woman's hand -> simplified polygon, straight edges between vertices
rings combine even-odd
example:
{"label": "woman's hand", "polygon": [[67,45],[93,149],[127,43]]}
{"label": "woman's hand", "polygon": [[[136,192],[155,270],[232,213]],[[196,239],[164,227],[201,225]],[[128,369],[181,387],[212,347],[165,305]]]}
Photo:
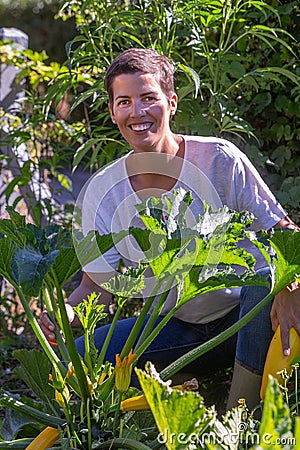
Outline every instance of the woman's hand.
{"label": "woman's hand", "polygon": [[[101,293],[101,302],[107,306],[111,303],[111,294],[103,289],[99,286],[102,282],[107,281],[116,273],[114,272],[102,274],[98,273],[92,274],[83,273],[82,279],[79,286],[76,288],[68,298],[68,302],[65,304],[69,321],[73,327],[79,327],[81,326],[80,322],[74,312],[73,307],[79,304],[82,300],[87,298],[92,292],[96,292]],[[53,345],[56,345],[55,326],[49,317],[46,310],[42,310],[40,317],[40,325],[43,332],[48,341]]]}
{"label": "woman's hand", "polygon": [[289,336],[290,328],[294,328],[300,337],[300,290],[297,282],[295,282],[275,296],[271,311],[271,316],[272,328],[274,333],[280,323],[282,347],[283,354],[288,356],[290,352]]}
{"label": "woman's hand", "polygon": [[[280,323],[280,325],[282,346],[283,354],[287,356],[290,354],[289,333],[291,328],[294,328],[300,337],[300,291],[298,283],[294,282],[275,296],[271,311],[271,320],[274,333]],[[277,223],[274,228],[286,228],[290,230],[300,232],[300,227],[291,220],[289,216],[286,216]]]}
{"label": "woman's hand", "polygon": [[[51,345],[56,345],[55,326],[49,317],[46,310],[45,309],[41,312],[40,319],[40,326],[46,338]],[[73,308],[70,304],[66,303],[65,305],[69,321],[71,325],[75,318],[75,314]]]}

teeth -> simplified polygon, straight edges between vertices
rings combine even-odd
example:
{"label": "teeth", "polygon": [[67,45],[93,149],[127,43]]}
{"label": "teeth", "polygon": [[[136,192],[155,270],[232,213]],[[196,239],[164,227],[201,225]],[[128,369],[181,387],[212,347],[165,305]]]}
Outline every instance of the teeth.
{"label": "teeth", "polygon": [[137,124],[131,125],[131,128],[135,131],[142,131],[146,130],[151,127],[149,126],[152,125],[148,123],[146,124]]}

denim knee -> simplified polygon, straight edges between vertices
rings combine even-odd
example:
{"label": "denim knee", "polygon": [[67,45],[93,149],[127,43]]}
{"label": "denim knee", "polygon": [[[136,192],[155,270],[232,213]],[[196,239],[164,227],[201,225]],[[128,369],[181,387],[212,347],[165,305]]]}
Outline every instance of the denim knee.
{"label": "denim knee", "polygon": [[[237,360],[251,370],[261,374],[263,371],[265,360],[269,345],[273,335],[271,324],[270,313],[272,304],[270,301],[250,322],[239,331],[238,335],[236,356]],[[247,286],[242,288],[240,299],[240,317],[243,317],[247,313],[265,297],[269,292],[269,288],[262,286]],[[270,278],[270,271],[268,267],[257,271],[258,274],[266,278]]]}

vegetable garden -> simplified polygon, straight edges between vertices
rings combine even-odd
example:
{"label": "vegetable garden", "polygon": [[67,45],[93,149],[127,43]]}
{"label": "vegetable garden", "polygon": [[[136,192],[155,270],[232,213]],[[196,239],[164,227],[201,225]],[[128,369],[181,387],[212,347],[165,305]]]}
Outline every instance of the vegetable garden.
{"label": "vegetable garden", "polygon": [[[180,189],[166,206],[173,224],[161,222],[162,200],[150,197],[139,211],[146,229],[131,228],[117,234],[101,235],[95,232],[84,237],[74,225],[73,205],[52,204],[47,198],[37,195],[33,202],[25,193],[37,172],[40,182],[53,189],[49,179],[56,179],[67,189],[69,180],[59,172],[72,157],[72,170],[94,171],[129,150],[109,118],[103,83],[104,72],[115,55],[129,46],[153,47],[169,56],[176,64],[176,80],[180,111],[173,124],[174,130],[184,133],[223,136],[237,143],[266,175],[280,201],[290,210],[295,221],[299,215],[299,116],[299,7],[296,2],[285,4],[275,1],[124,1],[62,0],[57,16],[64,20],[75,19],[78,33],[71,42],[66,43],[67,60],[65,64],[48,62],[45,54],[16,48],[9,42],[1,42],[1,63],[19,68],[17,82],[26,82],[25,97],[19,110],[0,111],[1,128],[0,143],[16,149],[25,143],[30,158],[21,168],[20,176],[10,181],[6,189],[6,217],[0,219],[0,274],[9,293],[1,303],[1,320],[11,335],[18,319],[33,331],[36,340],[35,349],[20,348],[12,355],[17,363],[14,377],[27,385],[27,396],[6,388],[0,390],[1,419],[0,448],[131,449],[223,449],[296,448],[300,438],[297,358],[292,361],[292,375],[283,370],[280,384],[270,377],[261,419],[243,403],[220,417],[214,406],[206,406],[195,381],[188,380],[175,387],[172,378],[198,357],[234,334],[282,289],[300,277],[300,233],[282,232],[252,234],[247,229],[254,219],[248,212],[237,213],[225,207],[214,212],[208,205],[194,228],[188,226],[184,216],[192,200],[190,193]],[[271,269],[270,292],[257,307],[220,335],[174,362],[159,373],[150,361],[145,370],[135,368],[141,355],[178,308],[197,295],[226,287],[266,284],[254,271],[255,259],[237,245],[246,236],[257,246]],[[103,286],[115,296],[115,312],[109,319],[97,295],[90,296],[75,309],[85,338],[86,353],[83,361],[77,352],[65,305],[66,295],[83,266],[130,234],[146,256],[136,268],[129,268]],[[96,352],[93,339],[94,327],[111,320],[111,330],[122,315],[131,313],[131,298],[143,288],[148,265],[152,269],[156,282],[152,293],[144,305],[138,305],[138,320],[114,366],[105,360],[105,353],[111,337],[109,333],[100,355]],[[57,320],[57,348],[50,345],[39,328],[38,317],[42,304],[46,306],[49,315]],[[169,290],[176,280],[178,291],[177,304],[159,324],[155,324]],[[136,344],[136,338],[156,295],[162,289],[162,295]],[[25,311],[21,318],[14,317],[12,305],[16,299]],[[131,372],[136,371],[142,390],[130,387]],[[244,268],[243,275],[236,275],[235,266]],[[13,195],[23,187],[22,195]]]}

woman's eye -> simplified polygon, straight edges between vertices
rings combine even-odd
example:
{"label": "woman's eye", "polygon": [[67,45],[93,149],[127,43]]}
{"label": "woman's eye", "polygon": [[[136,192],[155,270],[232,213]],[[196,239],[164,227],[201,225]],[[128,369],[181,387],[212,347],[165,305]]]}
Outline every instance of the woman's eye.
{"label": "woman's eye", "polygon": [[155,101],[155,98],[150,96],[148,96],[143,99],[147,102],[150,102]]}
{"label": "woman's eye", "polygon": [[124,99],[125,100],[120,100],[117,104],[118,106],[122,106],[130,104],[129,103],[129,101]]}

